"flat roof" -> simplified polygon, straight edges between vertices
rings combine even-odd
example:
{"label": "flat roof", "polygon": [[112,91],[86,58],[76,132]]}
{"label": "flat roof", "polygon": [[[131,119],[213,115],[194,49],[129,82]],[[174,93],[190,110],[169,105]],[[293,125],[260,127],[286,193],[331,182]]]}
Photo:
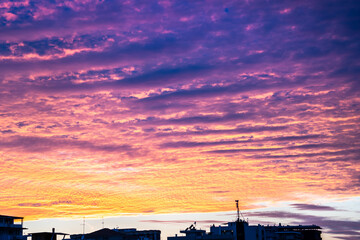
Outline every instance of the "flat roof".
{"label": "flat roof", "polygon": [[5,229],[3,228],[8,229],[10,228],[15,229],[27,229],[29,228],[19,227],[14,227],[14,225],[9,225],[11,226],[0,226],[0,228]]}
{"label": "flat roof", "polygon": [[316,225],[291,225],[289,226],[277,226],[278,228],[287,229],[320,229],[322,228]]}
{"label": "flat roof", "polygon": [[196,233],[194,232],[198,233],[207,231],[206,230],[196,229],[191,229],[189,230],[181,230],[180,233]]}
{"label": "flat roof", "polygon": [[17,219],[23,219],[23,217],[10,216],[6,215],[0,215],[0,218],[4,218]]}
{"label": "flat roof", "polygon": [[29,233],[29,235],[40,234],[49,234],[64,235],[69,235],[69,234],[57,232],[37,232],[35,233]]}

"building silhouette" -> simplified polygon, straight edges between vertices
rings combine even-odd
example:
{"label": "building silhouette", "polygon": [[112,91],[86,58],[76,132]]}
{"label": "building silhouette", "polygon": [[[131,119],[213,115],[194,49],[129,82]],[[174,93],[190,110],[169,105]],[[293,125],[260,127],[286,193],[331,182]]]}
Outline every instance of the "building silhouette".
{"label": "building silhouette", "polygon": [[317,240],[321,240],[321,234],[320,227],[316,225],[304,225],[282,226],[280,223],[279,226],[267,226],[265,227],[267,239],[268,240]]}
{"label": "building silhouette", "polygon": [[57,240],[57,236],[62,236],[63,238],[64,239],[66,235],[70,235],[69,234],[57,232],[55,232],[55,228],[52,228],[52,232],[42,232],[30,233],[31,237],[32,240]]}
{"label": "building silhouette", "polygon": [[[26,238],[23,234],[23,229],[27,229],[23,227],[23,217],[8,216],[4,215],[0,215],[0,240],[26,240]],[[15,220],[20,220],[20,223],[15,223]]]}
{"label": "building silhouette", "polygon": [[[314,225],[290,225],[282,226],[280,223],[278,226],[250,225],[244,218],[240,219],[240,212],[237,203],[237,220],[233,222],[229,222],[218,226],[212,225],[209,232],[200,229],[196,229],[195,224],[179,232],[184,235],[167,237],[167,240],[322,240],[321,235],[321,227]],[[103,228],[97,231],[85,234],[76,234],[70,235],[70,240],[160,240],[161,230],[137,230],[136,228],[114,229]],[[59,235],[64,239],[67,234],[56,232],[53,227],[52,232],[43,232],[31,233],[27,236],[23,236],[23,222],[23,217],[19,217],[0,215],[0,240],[27,240],[28,236],[31,236],[32,240],[56,240]],[[15,220],[20,220],[20,223],[15,223]]]}
{"label": "building silhouette", "polygon": [[205,230],[196,229],[194,225],[191,225],[188,229],[183,230],[179,232],[186,235],[169,237],[168,236],[167,240],[322,240],[321,235],[320,227],[315,225],[310,225],[304,226],[300,225],[294,226],[277,226],[249,225],[248,222],[242,220],[238,220],[234,222],[229,222],[225,225],[221,225],[217,226],[213,225],[210,228],[210,232],[206,232]]}
{"label": "building silhouette", "polygon": [[135,228],[121,229],[112,229],[104,228],[97,231],[91,233],[70,235],[70,239],[73,240],[160,240],[160,236],[161,232],[160,230],[144,230],[140,231]]}

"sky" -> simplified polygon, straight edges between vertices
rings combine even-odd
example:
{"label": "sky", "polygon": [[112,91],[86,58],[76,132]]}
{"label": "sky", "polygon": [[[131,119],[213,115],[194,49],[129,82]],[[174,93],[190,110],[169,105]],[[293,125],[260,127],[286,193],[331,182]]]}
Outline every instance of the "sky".
{"label": "sky", "polygon": [[317,224],[323,228],[323,239],[358,239],[360,226],[360,79],[360,2],[345,0],[290,1],[240,0],[177,1],[133,0],[114,1],[88,0],[61,1],[57,0],[5,0],[0,3],[0,214],[22,216],[30,232],[41,226],[62,228],[64,232],[80,233],[83,216],[94,222],[88,231],[101,226],[94,223],[104,217],[111,227],[135,224],[127,227],[162,229],[172,234],[196,221],[204,228],[210,224],[235,220],[235,198],[251,223]]}

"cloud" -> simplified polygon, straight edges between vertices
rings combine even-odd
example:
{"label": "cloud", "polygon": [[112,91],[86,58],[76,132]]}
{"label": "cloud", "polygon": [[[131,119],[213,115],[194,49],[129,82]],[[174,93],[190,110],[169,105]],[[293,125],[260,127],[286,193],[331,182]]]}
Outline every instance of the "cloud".
{"label": "cloud", "polygon": [[[279,158],[291,158],[306,157],[325,156],[334,156],[356,154],[358,153],[358,149],[345,149],[347,150],[329,151],[323,151],[315,153],[308,153],[298,154],[278,155],[274,155],[261,156],[259,155],[253,157],[257,158],[264,158],[268,159]],[[332,161],[332,159],[330,159],[327,161]],[[236,149],[234,149],[234,152],[236,152]],[[222,153],[220,152],[214,152],[217,153]],[[322,161],[326,161],[326,160],[322,160]],[[231,150],[228,151],[231,152]]]}
{"label": "cloud", "polygon": [[[121,46],[116,45],[106,48],[102,51],[86,51],[64,57],[59,59],[24,61],[19,61],[9,60],[1,64],[0,69],[3,75],[8,74],[14,74],[21,69],[21,73],[34,74],[39,71],[44,75],[51,73],[56,73],[70,71],[88,70],[94,68],[112,68],[116,66],[120,66],[130,64],[138,64],[150,59],[158,57],[164,52],[175,54],[181,47],[186,48],[185,45],[178,44],[176,39],[167,36],[143,43],[130,43],[126,46],[120,45]],[[70,88],[80,89],[90,89],[96,86],[86,84],[80,85],[76,85],[69,83],[62,83],[61,85],[57,84],[48,86],[42,86],[41,88],[51,89],[59,91],[63,91]],[[159,74],[171,74],[171,70],[167,72],[159,72]],[[131,79],[124,83],[131,83]],[[102,87],[109,87],[107,83]]]}
{"label": "cloud", "polygon": [[318,205],[306,204],[302,204],[298,203],[300,204],[291,204],[291,206],[296,208],[297,209],[302,210],[306,210],[323,211],[335,211],[336,209],[332,207],[328,206]]}
{"label": "cloud", "polygon": [[[290,149],[314,149],[335,148],[342,148],[343,146],[337,144],[327,143],[324,143],[320,144],[307,144],[292,146],[284,147],[264,148],[238,149],[232,149],[218,150],[210,151],[210,153],[225,153],[246,152],[250,152],[265,151],[263,152],[270,151],[276,151]],[[339,154],[343,153],[342,151],[339,151],[335,152],[323,152],[324,155],[333,153],[334,154]],[[311,153],[307,154],[303,154],[303,156],[307,156],[306,155],[310,156],[313,154]],[[288,155],[289,157],[293,156],[293,157],[297,155]],[[278,156],[280,157],[284,157],[287,155],[281,155],[283,156]],[[318,154],[320,153],[315,153]]]}
{"label": "cloud", "polygon": [[272,132],[275,131],[275,132],[284,130],[288,128],[288,126],[241,126],[241,125],[237,127],[232,129],[223,129],[219,130],[215,129],[201,129],[193,131],[179,132],[172,131],[170,132],[161,132],[156,135],[158,136],[174,136],[195,135],[213,135],[226,134],[247,133],[254,133],[270,131]]}
{"label": "cloud", "polygon": [[240,120],[245,119],[249,119],[254,114],[252,113],[227,113],[229,114],[219,115],[210,114],[208,115],[203,115],[187,116],[175,118],[163,119],[158,118],[154,117],[148,117],[147,119],[143,120],[137,120],[136,123],[140,125],[189,125],[202,123],[206,124],[223,122],[231,122]]}
{"label": "cloud", "polygon": [[[257,139],[252,138],[247,140],[227,140],[207,142],[182,141],[176,142],[165,142],[160,145],[161,148],[179,148],[204,147],[224,145],[229,145],[249,143],[254,143],[252,144],[263,142],[273,142],[292,141],[312,139],[316,139],[323,136],[319,135],[306,135],[304,136],[289,136],[269,138]],[[296,149],[300,148],[305,149],[317,148],[321,148],[333,146],[332,144],[323,144],[319,145],[315,144],[305,144],[307,145],[293,146],[288,147],[285,149]],[[263,149],[264,151],[269,150],[280,150],[284,148],[273,148],[271,149]],[[245,149],[238,149],[239,151],[243,151]],[[238,134],[240,132],[234,131]],[[229,151],[236,151],[233,149]]]}
{"label": "cloud", "polygon": [[[13,209],[15,215],[28,215],[47,218],[79,215],[136,213],[227,211],[233,210],[233,205],[225,201],[237,196],[250,206],[260,199],[274,204],[278,201],[291,201],[294,196],[310,196],[321,193],[320,202],[326,202],[328,196],[354,197],[359,191],[359,80],[359,4],[352,1],[294,1],[290,2],[257,0],[251,1],[210,1],[205,4],[199,1],[49,1],[1,1],[0,6],[0,137],[0,191],[5,193],[0,202],[4,209]],[[331,236],[333,230],[353,237],[358,226],[343,216],[345,227],[341,228],[324,216],[329,211],[340,213],[328,207],[296,202],[292,207],[297,210],[315,210],[318,216],[275,213],[269,217],[288,217],[302,223],[313,222],[328,226],[327,231]],[[64,207],[56,202],[70,195],[77,197]],[[144,200],[148,203],[145,207],[135,204]]]}
{"label": "cloud", "polygon": [[295,213],[292,213],[280,211],[271,211],[269,212],[250,212],[246,214],[249,216],[258,217],[262,217],[282,219],[292,219],[290,224],[300,224],[307,225],[310,223],[312,223],[319,226],[328,233],[334,234],[335,237],[339,237],[336,235],[348,235],[345,237],[355,237],[359,235],[359,232],[354,229],[359,229],[359,222],[350,220],[342,220],[325,217]]}
{"label": "cloud", "polygon": [[27,203],[29,202],[23,203],[19,203],[18,206],[21,207],[47,207],[57,205],[67,205],[72,204],[72,201],[67,200],[65,201],[55,201],[47,203]]}
{"label": "cloud", "polygon": [[27,136],[23,136],[15,135],[0,143],[0,149],[13,149],[20,150],[26,152],[47,152],[52,151],[56,149],[74,149],[72,148],[81,149],[85,149],[89,151],[115,152],[124,153],[135,153],[137,150],[129,145],[127,144],[119,144],[121,145],[113,144],[95,144],[91,142],[87,141],[78,140],[70,139],[55,137],[43,137]]}

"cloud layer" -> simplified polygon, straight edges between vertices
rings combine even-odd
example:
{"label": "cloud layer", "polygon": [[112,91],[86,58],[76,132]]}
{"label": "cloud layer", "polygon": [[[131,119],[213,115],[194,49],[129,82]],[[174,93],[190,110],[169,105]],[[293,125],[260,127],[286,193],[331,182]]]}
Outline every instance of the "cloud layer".
{"label": "cloud layer", "polygon": [[[38,217],[56,217],[70,215],[141,212],[201,212],[230,210],[234,199],[240,199],[244,208],[264,199],[275,202],[280,200],[295,201],[298,194],[357,197],[360,191],[359,140],[360,86],[358,77],[360,72],[359,4],[352,1],[208,1],[32,1],[19,1],[3,1],[0,5],[0,164],[0,207],[10,214]],[[309,205],[305,202],[293,206],[299,209],[330,210]]]}

